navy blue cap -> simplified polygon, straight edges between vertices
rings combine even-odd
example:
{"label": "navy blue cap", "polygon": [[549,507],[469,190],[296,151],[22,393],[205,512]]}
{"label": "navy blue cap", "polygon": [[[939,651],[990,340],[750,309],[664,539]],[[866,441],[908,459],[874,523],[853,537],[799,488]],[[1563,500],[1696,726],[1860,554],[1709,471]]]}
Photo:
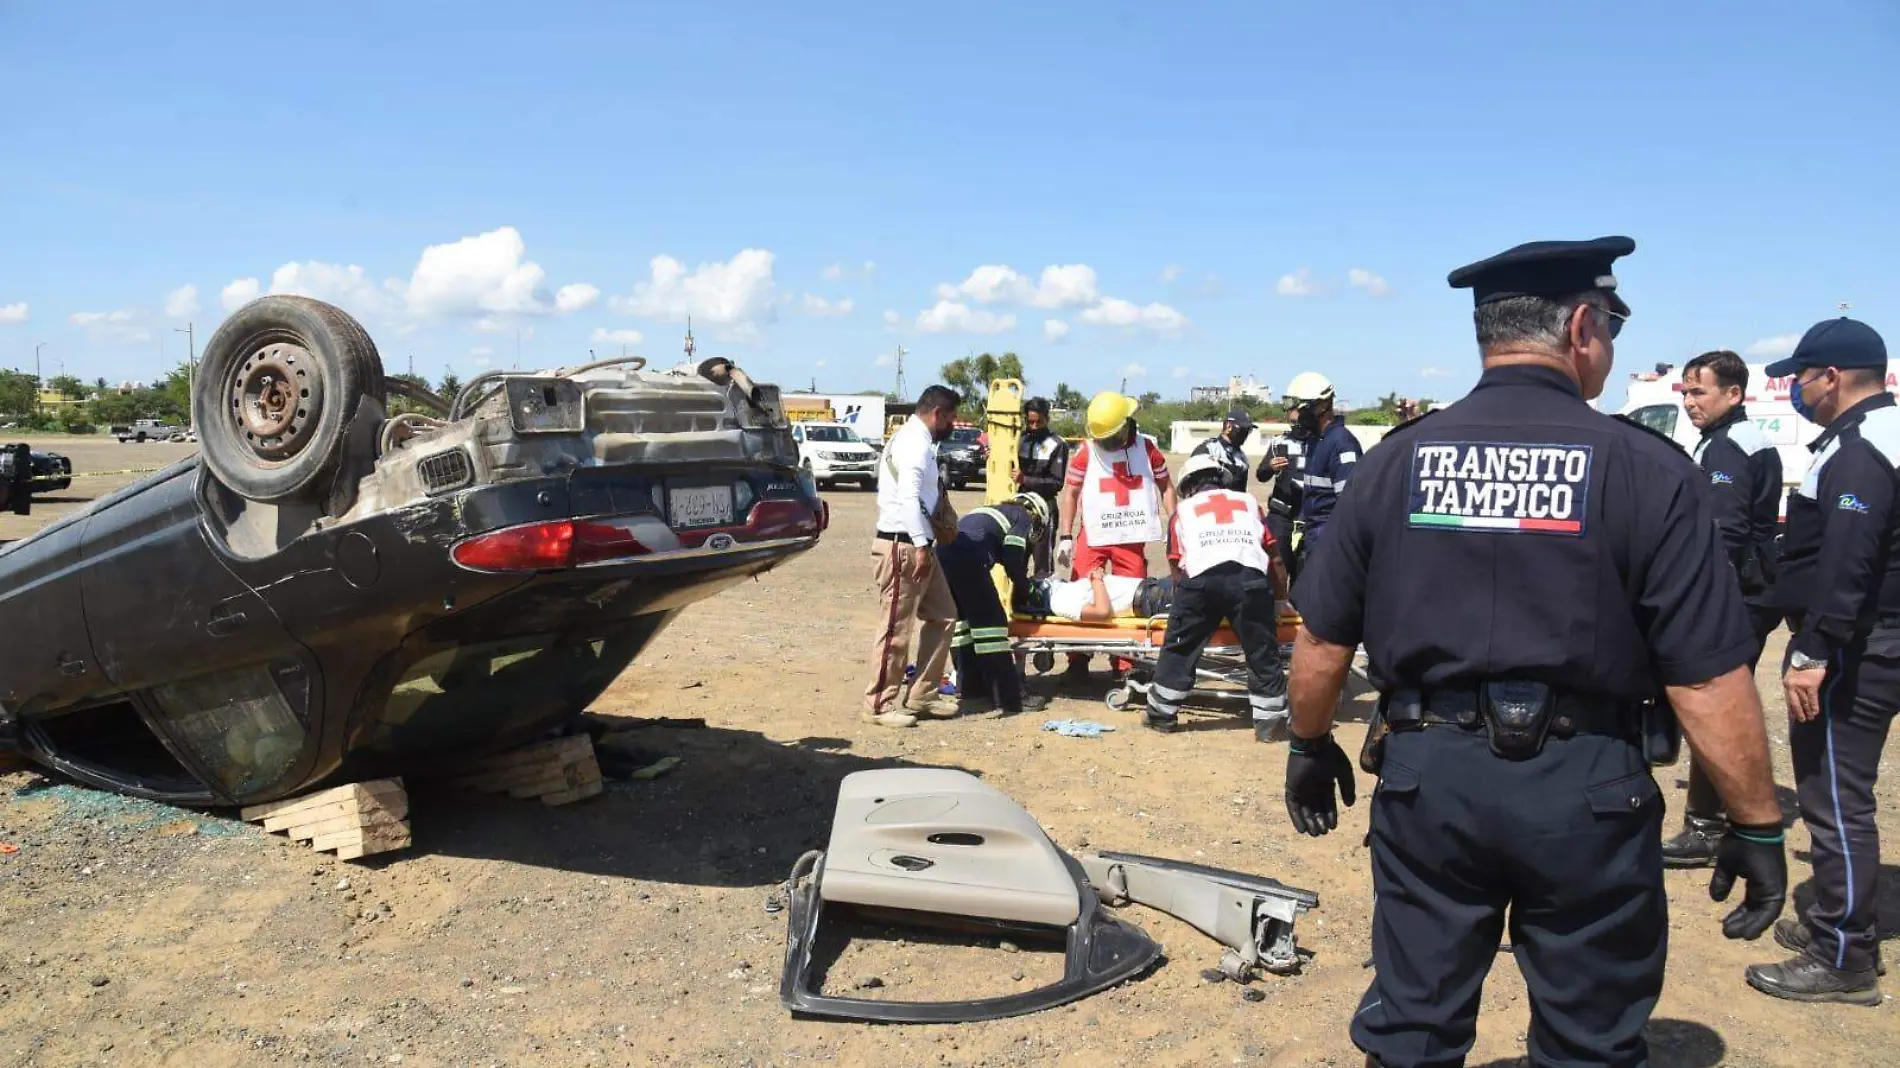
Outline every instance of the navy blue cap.
{"label": "navy blue cap", "polygon": [[1229,411],[1225,417],[1225,422],[1243,428],[1253,428],[1255,424],[1250,414],[1245,408],[1235,407]]}
{"label": "navy blue cap", "polygon": [[1865,323],[1845,317],[1818,322],[1805,333],[1790,356],[1768,365],[1764,373],[1770,377],[1784,377],[1802,368],[1829,367],[1842,369],[1865,368],[1886,368],[1888,360],[1885,344],[1880,335]]}
{"label": "navy blue cap", "polygon": [[1587,241],[1541,241],[1527,243],[1452,271],[1447,279],[1452,288],[1471,288],[1474,292],[1474,306],[1521,296],[1558,297],[1594,290],[1607,292],[1612,310],[1628,316],[1630,307],[1615,293],[1616,281],[1611,269],[1615,260],[1634,252],[1635,240],[1624,236],[1609,236]]}

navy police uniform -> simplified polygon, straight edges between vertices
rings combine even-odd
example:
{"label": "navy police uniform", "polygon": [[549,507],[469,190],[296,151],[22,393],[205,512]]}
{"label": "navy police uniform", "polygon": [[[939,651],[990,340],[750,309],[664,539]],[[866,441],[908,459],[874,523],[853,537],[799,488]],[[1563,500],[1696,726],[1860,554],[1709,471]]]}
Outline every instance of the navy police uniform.
{"label": "navy police uniform", "polygon": [[[1641,711],[1663,685],[1700,683],[1745,664],[1755,647],[1736,584],[1722,559],[1701,473],[1682,450],[1654,433],[1591,410],[1574,381],[1554,368],[1521,364],[1489,367],[1469,396],[1398,428],[1365,455],[1293,595],[1309,632],[1328,644],[1365,647],[1388,727],[1371,815],[1376,975],[1351,1025],[1354,1042],[1386,1068],[1461,1066],[1474,1038],[1481,988],[1507,926],[1532,1000],[1530,1062],[1549,1068],[1647,1065],[1644,1027],[1662,988],[1668,929],[1660,850],[1663,803],[1640,740]],[[1608,268],[1635,245],[1625,237],[1525,245],[1451,274],[1453,287],[1473,286],[1478,303],[1510,296],[1606,292],[1617,315],[1627,314]],[[1528,708],[1540,709],[1549,734],[1519,750],[1486,729]]]}
{"label": "navy police uniform", "polygon": [[[1296,422],[1286,432],[1269,443],[1266,455],[1255,474],[1262,483],[1272,479],[1272,487],[1267,500],[1267,525],[1281,549],[1290,582],[1298,578],[1298,557],[1293,551],[1293,524],[1300,514],[1303,494],[1302,481],[1308,456],[1317,436]],[[1289,462],[1276,476],[1269,466],[1272,459],[1283,456]]]}
{"label": "navy police uniform", "polygon": [[1025,586],[1034,525],[1030,514],[1021,504],[1006,503],[974,509],[959,519],[956,536],[938,549],[939,559],[959,615],[951,643],[962,696],[991,702],[993,709],[1009,715],[1024,711],[1021,678],[1011,649],[1008,618],[991,576],[991,569],[999,563],[1016,588]]}
{"label": "navy police uniform", "polygon": [[[1795,633],[1788,646],[1791,660],[1825,662],[1818,719],[1791,722],[1789,734],[1801,815],[1811,834],[1814,902],[1803,918],[1807,954],[1835,971],[1870,976],[1876,960],[1876,882],[1880,865],[1874,791],[1882,750],[1900,700],[1900,494],[1896,493],[1896,468],[1900,466],[1900,409],[1885,390],[1842,411],[1812,444],[1813,462],[1788,504],[1778,595]],[[1771,376],[1789,375],[1804,367],[1887,367],[1886,349],[1878,334],[1855,320],[1836,319],[1812,328],[1790,358],[1767,368]]]}
{"label": "navy police uniform", "polygon": [[1323,529],[1333,515],[1338,498],[1344,491],[1360,456],[1361,448],[1356,437],[1348,430],[1343,416],[1334,416],[1312,445],[1302,476],[1302,497],[1299,515],[1302,531],[1297,552],[1304,560],[1319,543]]}
{"label": "navy police uniform", "polygon": [[[1059,529],[1058,497],[1063,489],[1070,458],[1069,446],[1066,440],[1046,427],[1024,431],[1018,443],[1018,464],[1021,477],[1020,489],[1037,494],[1048,507],[1052,529]],[[1054,572],[1053,539],[1044,538],[1034,546],[1034,571],[1040,575]],[[1041,409],[1046,418],[1046,406]]]}
{"label": "navy police uniform", "polygon": [[[1783,487],[1783,470],[1778,450],[1740,404],[1720,419],[1704,428],[1692,454],[1707,478],[1710,502],[1723,550],[1735,570],[1757,641],[1757,661],[1768,637],[1781,622],[1782,613],[1776,605],[1774,588],[1778,567],[1777,531]],[[1689,822],[1683,836],[1665,845],[1665,862],[1695,867],[1712,861],[1722,813],[1722,801],[1703,768],[1691,760],[1686,810]]]}
{"label": "navy police uniform", "polygon": [[1238,429],[1239,443],[1229,443],[1222,435],[1205,440],[1193,449],[1191,455],[1208,455],[1217,462],[1220,469],[1219,488],[1241,493],[1248,492],[1249,465],[1242,446],[1254,427],[1251,415],[1244,410],[1236,408],[1227,415],[1223,424],[1223,432],[1230,425]]}

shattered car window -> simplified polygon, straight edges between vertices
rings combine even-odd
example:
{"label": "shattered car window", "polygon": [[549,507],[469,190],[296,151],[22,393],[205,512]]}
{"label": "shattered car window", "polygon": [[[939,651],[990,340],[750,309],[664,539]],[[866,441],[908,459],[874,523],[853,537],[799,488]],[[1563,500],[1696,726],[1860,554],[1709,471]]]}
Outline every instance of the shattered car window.
{"label": "shattered car window", "polygon": [[173,737],[204,767],[212,769],[225,791],[240,795],[282,778],[301,752],[305,732],[265,665],[255,665],[154,687],[152,694]]}

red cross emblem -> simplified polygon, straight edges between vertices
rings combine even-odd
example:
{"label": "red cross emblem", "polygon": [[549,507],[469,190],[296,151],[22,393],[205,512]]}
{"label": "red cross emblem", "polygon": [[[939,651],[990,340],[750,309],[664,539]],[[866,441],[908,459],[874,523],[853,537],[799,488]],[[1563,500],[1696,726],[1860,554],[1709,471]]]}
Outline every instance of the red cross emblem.
{"label": "red cross emblem", "polygon": [[1209,497],[1194,508],[1195,514],[1205,517],[1214,515],[1216,525],[1226,525],[1232,523],[1236,516],[1248,511],[1248,505],[1225,496]]}
{"label": "red cross emblem", "polygon": [[1142,485],[1143,480],[1131,472],[1126,461],[1119,461],[1114,464],[1114,474],[1098,481],[1098,489],[1102,492],[1111,494],[1115,497],[1116,507],[1126,507],[1130,502],[1133,491]]}

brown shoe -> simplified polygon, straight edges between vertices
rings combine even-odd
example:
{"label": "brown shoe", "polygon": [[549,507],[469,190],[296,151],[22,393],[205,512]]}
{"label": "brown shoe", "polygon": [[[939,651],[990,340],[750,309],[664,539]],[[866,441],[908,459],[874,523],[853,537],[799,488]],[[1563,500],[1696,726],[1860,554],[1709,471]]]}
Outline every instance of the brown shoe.
{"label": "brown shoe", "polygon": [[958,704],[950,699],[938,696],[920,702],[907,699],[903,705],[903,710],[918,717],[939,718],[952,718],[958,714]]}
{"label": "brown shoe", "polygon": [[903,728],[914,727],[917,722],[917,717],[907,712],[895,711],[889,711],[881,713],[867,712],[861,713],[861,720],[866,723],[893,728]]}

